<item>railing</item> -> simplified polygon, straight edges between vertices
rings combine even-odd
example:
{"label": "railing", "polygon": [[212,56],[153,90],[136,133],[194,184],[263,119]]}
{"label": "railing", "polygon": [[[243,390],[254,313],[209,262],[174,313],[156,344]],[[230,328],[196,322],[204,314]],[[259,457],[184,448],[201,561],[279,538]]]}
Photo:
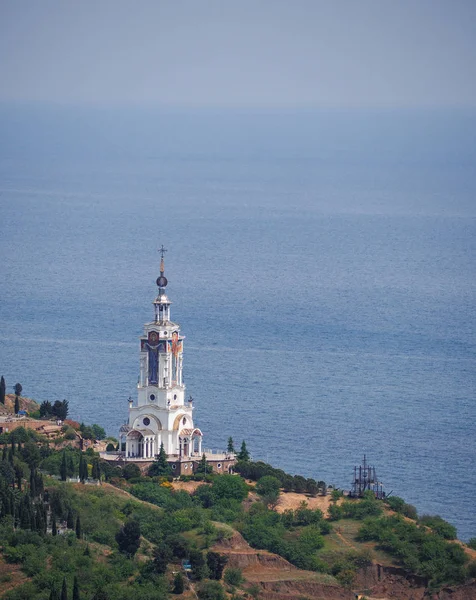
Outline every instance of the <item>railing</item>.
{"label": "railing", "polygon": [[236,457],[236,454],[232,452],[228,452],[223,450],[207,449],[202,449],[202,453],[214,455],[226,455],[228,458],[233,459]]}

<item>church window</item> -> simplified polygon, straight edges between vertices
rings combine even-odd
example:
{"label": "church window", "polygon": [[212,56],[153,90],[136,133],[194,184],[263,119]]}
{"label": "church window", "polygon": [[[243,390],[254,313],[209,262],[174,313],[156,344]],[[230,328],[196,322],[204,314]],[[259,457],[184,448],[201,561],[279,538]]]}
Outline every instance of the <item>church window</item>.
{"label": "church window", "polygon": [[177,398],[177,396],[175,393],[174,395],[174,400],[178,399]]}
{"label": "church window", "polygon": [[147,417],[146,416],[143,420],[143,424],[146,426],[148,426],[150,423],[150,419]]}
{"label": "church window", "polygon": [[154,401],[155,399],[155,395],[153,394],[152,393],[149,397],[151,401]]}
{"label": "church window", "polygon": [[185,425],[187,421],[185,417],[184,417],[182,422],[183,424],[184,425]]}
{"label": "church window", "polygon": [[176,468],[176,464],[172,464],[172,469],[175,470]]}
{"label": "church window", "polygon": [[222,465],[221,463],[218,463],[217,466],[218,469],[221,469]]}

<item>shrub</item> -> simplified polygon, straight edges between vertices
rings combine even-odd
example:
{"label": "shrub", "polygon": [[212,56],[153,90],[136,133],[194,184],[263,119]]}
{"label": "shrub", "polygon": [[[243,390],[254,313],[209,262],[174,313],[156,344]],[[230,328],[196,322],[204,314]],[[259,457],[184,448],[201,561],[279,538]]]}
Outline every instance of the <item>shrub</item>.
{"label": "shrub", "polygon": [[230,567],[225,570],[224,575],[224,580],[228,585],[233,586],[239,586],[243,581],[243,577],[241,568]]}
{"label": "shrub", "polygon": [[123,469],[123,477],[127,480],[133,479],[137,479],[141,477],[141,471],[138,465],[132,463],[128,463]]}
{"label": "shrub", "polygon": [[419,519],[419,523],[431,528],[433,531],[445,539],[452,540],[456,539],[456,528],[437,515],[422,515]]}
{"label": "shrub", "polygon": [[258,481],[255,488],[257,493],[261,496],[265,504],[268,505],[275,506],[279,498],[280,490],[281,483],[279,479],[271,475],[266,475],[261,478]]}
{"label": "shrub", "polygon": [[207,581],[203,582],[199,585],[197,593],[200,600],[226,600],[225,592],[221,584],[217,581]]}

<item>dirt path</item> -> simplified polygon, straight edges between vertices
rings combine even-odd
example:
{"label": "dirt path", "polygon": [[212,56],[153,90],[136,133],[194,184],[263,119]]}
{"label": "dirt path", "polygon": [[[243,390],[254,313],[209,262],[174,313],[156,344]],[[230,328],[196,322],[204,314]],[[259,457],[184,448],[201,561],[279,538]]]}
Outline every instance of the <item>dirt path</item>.
{"label": "dirt path", "polygon": [[334,532],[335,534],[344,544],[345,545],[355,550],[357,550],[357,547],[351,543],[348,539],[343,536],[341,532],[334,528]]}

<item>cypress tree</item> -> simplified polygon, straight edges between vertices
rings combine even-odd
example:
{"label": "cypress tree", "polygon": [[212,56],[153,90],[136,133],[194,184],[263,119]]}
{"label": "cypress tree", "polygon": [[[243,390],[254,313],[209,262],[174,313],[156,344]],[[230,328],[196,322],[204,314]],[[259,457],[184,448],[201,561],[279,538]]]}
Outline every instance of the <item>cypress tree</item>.
{"label": "cypress tree", "polygon": [[42,495],[44,491],[44,487],[43,478],[42,474],[40,473],[35,472],[35,484],[36,492],[38,496]]}
{"label": "cypress tree", "polygon": [[18,490],[21,491],[22,487],[23,471],[20,465],[15,463],[14,467],[15,477],[17,485]]}
{"label": "cypress tree", "polygon": [[178,595],[183,593],[184,591],[184,580],[181,572],[177,572],[174,579],[173,586],[173,593]]}
{"label": "cypress tree", "polygon": [[7,460],[8,455],[7,450],[7,446],[5,443],[3,446],[2,456],[2,460]]}
{"label": "cypress tree", "polygon": [[69,454],[67,461],[67,476],[72,477],[74,476],[75,470],[73,458],[71,454]]}
{"label": "cypress tree", "polygon": [[231,453],[235,453],[233,438],[230,436],[228,439],[227,452]]}
{"label": "cypress tree", "polygon": [[78,514],[76,521],[76,525],[75,529],[76,531],[76,535],[77,539],[80,539],[81,537],[81,528],[80,517]]}
{"label": "cypress tree", "polygon": [[19,414],[18,413],[20,409],[19,402],[19,396],[15,396],[14,410],[15,414]]}
{"label": "cypress tree", "polygon": [[33,468],[30,472],[30,496],[33,498],[37,497],[36,496],[36,472]]}
{"label": "cypress tree", "polygon": [[79,586],[77,576],[74,576],[73,591],[73,595],[72,600],[80,600]]}
{"label": "cypress tree", "polygon": [[63,581],[61,595],[61,600],[68,600],[67,586],[65,577],[64,576]]}
{"label": "cypress tree", "polygon": [[202,473],[206,475],[208,473],[212,471],[212,468],[207,461],[205,453],[203,453],[202,456],[201,460],[198,467],[196,471],[196,473]]}
{"label": "cypress tree", "polygon": [[0,379],[0,403],[5,404],[6,386],[5,380],[3,376],[3,374]]}
{"label": "cypress tree", "polygon": [[240,451],[238,455],[238,460],[243,461],[249,461],[250,457],[249,453],[247,449],[245,440],[243,440],[242,443]]}
{"label": "cypress tree", "polygon": [[20,527],[23,529],[29,529],[31,526],[31,507],[28,495],[23,497],[19,505],[19,513]]}
{"label": "cypress tree", "polygon": [[51,590],[49,598],[49,600],[59,600],[59,595],[55,587],[54,586]]}
{"label": "cypress tree", "polygon": [[57,530],[56,517],[53,513],[52,518],[52,535],[55,536],[57,535]]}
{"label": "cypress tree", "polygon": [[87,464],[84,458],[83,454],[82,453],[80,457],[79,468],[79,476],[81,483],[82,481],[83,484],[87,477]]}
{"label": "cypress tree", "polygon": [[67,528],[73,530],[74,528],[74,518],[73,511],[70,509],[68,509],[67,518]]}
{"label": "cypress tree", "polygon": [[100,480],[100,475],[101,477],[99,462],[98,460],[94,460],[93,464],[92,465],[92,475],[93,479]]}
{"label": "cypress tree", "polygon": [[66,481],[67,477],[67,461],[66,454],[65,450],[63,450],[61,463],[60,468],[60,473],[61,479],[62,481]]}

